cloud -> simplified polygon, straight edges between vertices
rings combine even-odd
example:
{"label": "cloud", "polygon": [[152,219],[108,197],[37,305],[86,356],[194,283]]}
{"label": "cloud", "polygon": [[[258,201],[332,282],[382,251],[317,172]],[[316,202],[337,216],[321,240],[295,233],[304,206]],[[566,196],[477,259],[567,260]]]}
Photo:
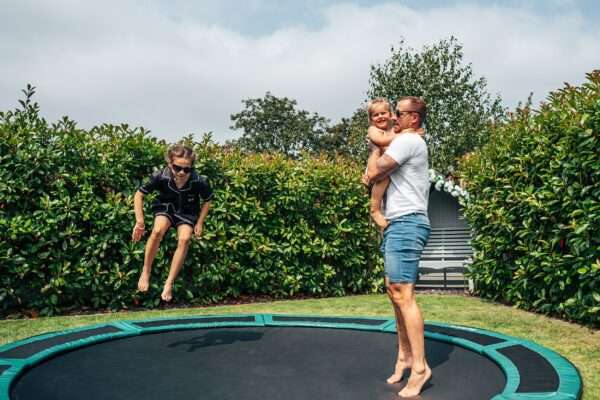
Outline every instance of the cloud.
{"label": "cloud", "polygon": [[[537,101],[566,81],[581,83],[585,73],[600,65],[599,29],[575,9],[569,13],[542,15],[533,10],[511,7],[462,5],[413,9],[396,3],[367,6],[340,3],[321,7],[310,15],[319,14],[319,27],[299,21],[271,29],[255,29],[261,34],[250,34],[220,21],[215,10],[194,14],[188,5],[183,13],[174,2],[169,9],[146,2],[41,2],[13,2],[0,16],[0,47],[3,57],[0,67],[0,109],[13,108],[26,82],[38,86],[37,100],[50,120],[67,114],[85,127],[105,122],[124,122],[149,128],[156,136],[173,141],[187,133],[213,131],[218,141],[238,136],[229,131],[229,116],[241,110],[241,99],[263,96],[267,92],[296,99],[300,107],[336,120],[349,115],[365,101],[370,65],[383,62],[390,55],[390,47],[404,37],[408,45],[417,49],[453,35],[463,44],[466,62],[471,62],[476,76],[486,76],[490,92],[500,94],[511,108],[533,91]],[[252,3],[254,24],[262,24],[257,10],[264,8],[259,0]]]}

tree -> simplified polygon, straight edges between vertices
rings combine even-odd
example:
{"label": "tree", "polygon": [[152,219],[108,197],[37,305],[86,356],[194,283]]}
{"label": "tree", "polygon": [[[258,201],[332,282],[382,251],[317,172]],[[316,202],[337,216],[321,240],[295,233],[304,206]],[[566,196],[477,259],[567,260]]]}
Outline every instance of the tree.
{"label": "tree", "polygon": [[342,118],[341,121],[329,128],[326,135],[322,138],[321,145],[321,152],[332,156],[337,155],[342,155],[357,160],[361,160],[366,163],[367,157],[366,135],[368,127],[368,119],[366,109],[364,108],[358,108],[350,118]]}
{"label": "tree", "polygon": [[231,116],[234,125],[230,128],[236,130],[240,129],[244,132],[241,138],[235,141],[235,144],[244,150],[255,152],[279,152],[289,156],[295,157],[302,151],[317,153],[321,151],[322,141],[328,129],[328,120],[315,113],[311,114],[307,111],[298,109],[296,101],[285,97],[279,98],[267,92],[263,98],[257,98],[242,100],[245,108],[240,112]]}
{"label": "tree", "polygon": [[488,92],[485,78],[474,78],[471,64],[463,65],[463,50],[456,38],[452,37],[431,46],[424,46],[421,52],[405,47],[404,39],[400,41],[399,47],[391,49],[391,56],[384,64],[371,66],[369,97],[384,97],[394,101],[403,95],[420,96],[426,101],[428,108],[426,127],[427,133],[426,138],[429,148],[432,167],[442,173],[453,170],[459,157],[487,142],[490,124],[503,118],[504,112],[499,95],[493,98]]}

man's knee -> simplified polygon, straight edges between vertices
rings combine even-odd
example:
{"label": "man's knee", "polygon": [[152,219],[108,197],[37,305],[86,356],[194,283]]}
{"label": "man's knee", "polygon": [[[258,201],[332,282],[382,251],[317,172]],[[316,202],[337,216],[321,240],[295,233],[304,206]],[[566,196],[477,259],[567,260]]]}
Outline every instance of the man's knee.
{"label": "man's knee", "polygon": [[399,306],[404,307],[410,305],[415,301],[414,294],[414,289],[413,285],[409,284],[398,284],[390,283],[387,288],[388,292],[393,302]]}

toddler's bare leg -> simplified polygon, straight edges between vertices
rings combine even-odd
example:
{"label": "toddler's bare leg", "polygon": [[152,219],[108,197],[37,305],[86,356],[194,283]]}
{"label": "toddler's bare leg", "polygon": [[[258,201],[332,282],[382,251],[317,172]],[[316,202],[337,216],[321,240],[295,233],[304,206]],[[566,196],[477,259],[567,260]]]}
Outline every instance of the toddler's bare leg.
{"label": "toddler's bare leg", "polygon": [[165,216],[159,215],[155,217],[155,218],[152,230],[146,245],[145,249],[144,266],[138,282],[138,290],[141,292],[146,292],[149,287],[149,281],[153,262],[162,239],[168,230],[171,224],[169,219]]}
{"label": "toddler's bare leg", "polygon": [[172,290],[173,284],[182,267],[186,257],[189,246],[189,244],[193,234],[193,229],[190,225],[182,224],[177,227],[178,237],[178,245],[173,257],[168,277],[165,283],[161,298],[165,301],[169,302],[172,298]]}
{"label": "toddler's bare leg", "polygon": [[381,210],[381,204],[386,190],[389,184],[389,177],[387,177],[377,182],[373,186],[371,194],[370,213],[372,218],[377,225],[383,230],[388,224]]}

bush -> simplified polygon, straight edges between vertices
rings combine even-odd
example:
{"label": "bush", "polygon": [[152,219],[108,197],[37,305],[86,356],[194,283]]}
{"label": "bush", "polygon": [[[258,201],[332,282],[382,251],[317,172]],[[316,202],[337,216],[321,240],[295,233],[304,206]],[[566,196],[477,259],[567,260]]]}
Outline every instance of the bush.
{"label": "bush", "polygon": [[465,211],[474,232],[473,243],[475,258],[469,276],[473,279],[477,292],[484,297],[507,302],[523,308],[587,323],[598,324],[600,318],[600,70],[587,75],[589,80],[580,87],[567,86],[563,89],[550,94],[548,100],[536,113],[528,107],[516,110],[508,123],[496,127],[488,145],[462,162],[461,169],[468,184],[470,199]]}
{"label": "bush", "polygon": [[[85,131],[66,117],[52,125],[39,116],[39,106],[32,101],[33,88],[29,86],[18,110],[0,113],[0,313],[12,310],[36,310],[45,315],[89,307],[119,309],[133,305],[156,306],[176,244],[174,229],[165,238],[155,261],[150,294],[142,296],[135,291],[143,262],[144,242],[135,244],[130,240],[133,223],[133,195],[142,180],[164,163],[163,157],[167,144],[149,136],[147,131],[122,125],[104,125]],[[207,137],[197,143],[189,136],[186,140],[198,152],[197,169],[207,176],[215,191],[213,206],[207,219],[202,240],[192,243],[184,269],[175,285],[176,299],[191,303],[208,303],[242,295],[265,295],[283,297],[301,294],[322,295],[368,292],[380,289],[382,264],[377,248],[377,237],[368,222],[368,198],[359,181],[362,166],[340,158],[333,162],[314,157],[293,161],[279,155],[243,155],[218,147]],[[152,214],[146,209],[147,227],[152,225]]]}

